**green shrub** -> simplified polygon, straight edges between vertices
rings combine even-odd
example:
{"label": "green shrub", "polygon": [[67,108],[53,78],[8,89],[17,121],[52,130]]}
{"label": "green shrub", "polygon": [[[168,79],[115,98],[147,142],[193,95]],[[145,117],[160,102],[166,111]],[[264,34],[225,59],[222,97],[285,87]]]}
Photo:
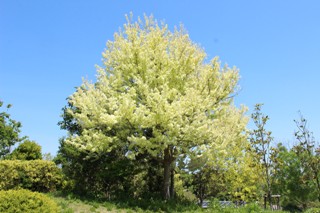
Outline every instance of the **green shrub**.
{"label": "green shrub", "polygon": [[263,210],[258,204],[254,203],[250,203],[248,204],[243,207],[241,208],[243,208],[243,212],[252,213],[264,212],[263,211]]}
{"label": "green shrub", "polygon": [[23,190],[18,190],[0,191],[0,212],[13,213],[55,213],[59,212],[59,209],[56,203],[51,199],[45,195],[43,194],[22,189]]}
{"label": "green shrub", "polygon": [[0,190],[19,189],[23,188],[33,191],[45,192],[57,190],[55,189],[59,187],[62,181],[62,175],[61,170],[54,163],[50,161],[38,160],[27,161],[13,160],[2,160],[0,163]]}
{"label": "green shrub", "polygon": [[25,141],[20,144],[19,145],[16,149],[14,149],[12,153],[9,155],[9,159],[16,160],[40,160],[42,159],[41,146],[34,141],[25,140]]}

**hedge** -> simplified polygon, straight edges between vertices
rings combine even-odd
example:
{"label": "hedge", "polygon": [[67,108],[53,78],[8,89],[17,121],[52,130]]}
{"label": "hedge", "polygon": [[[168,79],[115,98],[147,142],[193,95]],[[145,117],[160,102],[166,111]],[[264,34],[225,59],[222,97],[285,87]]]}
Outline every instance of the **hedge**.
{"label": "hedge", "polygon": [[19,190],[0,191],[0,212],[13,213],[55,213],[59,212],[59,208],[57,204],[51,199],[45,195],[37,192],[32,192],[28,190],[23,189]]}
{"label": "hedge", "polygon": [[62,174],[61,169],[56,166],[53,161],[37,160],[26,161],[14,160],[0,160],[0,190],[19,189],[23,188],[28,189],[32,191],[47,192],[56,190],[56,188],[60,186],[62,181]]}

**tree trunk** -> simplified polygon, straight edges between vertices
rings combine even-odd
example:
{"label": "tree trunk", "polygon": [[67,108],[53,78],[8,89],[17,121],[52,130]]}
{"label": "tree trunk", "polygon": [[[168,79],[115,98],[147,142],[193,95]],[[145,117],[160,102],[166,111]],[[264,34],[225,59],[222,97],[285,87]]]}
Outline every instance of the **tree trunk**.
{"label": "tree trunk", "polygon": [[271,211],[272,210],[273,210],[272,200],[271,193],[272,192],[268,191],[268,199]]}
{"label": "tree trunk", "polygon": [[173,164],[171,168],[170,181],[170,196],[172,200],[174,197],[174,192],[175,194],[174,189],[174,167]]}
{"label": "tree trunk", "polygon": [[267,194],[269,205],[271,210],[273,209],[272,204],[272,199],[271,195],[272,195],[271,189],[270,176],[269,170],[269,166],[266,166],[266,171],[267,187]]}
{"label": "tree trunk", "polygon": [[170,152],[169,147],[164,150],[164,158],[163,162],[164,172],[163,193],[163,197],[165,200],[169,200],[171,198],[170,195],[170,187],[171,167],[172,157],[170,156]]}

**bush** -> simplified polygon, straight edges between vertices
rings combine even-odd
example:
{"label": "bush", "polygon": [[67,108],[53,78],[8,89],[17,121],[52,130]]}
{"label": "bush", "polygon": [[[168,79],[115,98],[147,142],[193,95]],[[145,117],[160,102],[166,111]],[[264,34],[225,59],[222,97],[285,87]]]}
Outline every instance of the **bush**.
{"label": "bush", "polygon": [[252,213],[264,212],[263,211],[263,210],[258,204],[254,203],[249,203],[251,204],[248,204],[241,208],[245,209],[243,211],[243,212]]}
{"label": "bush", "polygon": [[62,173],[60,169],[51,161],[37,160],[28,161],[12,160],[2,160],[0,163],[0,190],[19,189],[23,188],[33,191],[45,192],[57,190],[55,189],[59,187],[62,181]]}
{"label": "bush", "polygon": [[56,203],[51,199],[45,195],[43,194],[22,189],[23,190],[18,190],[0,191],[0,212],[13,213],[55,213],[59,212],[59,209]]}
{"label": "bush", "polygon": [[41,146],[35,142],[33,141],[25,140],[23,143],[19,144],[19,145],[9,156],[10,159],[15,160],[40,160],[42,159]]}

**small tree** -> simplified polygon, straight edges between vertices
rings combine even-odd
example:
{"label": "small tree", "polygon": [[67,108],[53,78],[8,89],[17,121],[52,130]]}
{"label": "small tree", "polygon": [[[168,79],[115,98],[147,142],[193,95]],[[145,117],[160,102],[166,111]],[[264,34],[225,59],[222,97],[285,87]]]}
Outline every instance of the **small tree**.
{"label": "small tree", "polygon": [[320,202],[320,148],[316,147],[316,143],[312,132],[308,128],[307,124],[307,120],[300,114],[299,120],[294,120],[298,129],[295,133],[295,136],[299,143],[294,148],[294,149],[300,160],[302,165],[303,176],[303,180],[312,184],[316,190],[317,198]]}
{"label": "small tree", "polygon": [[[14,120],[9,116],[11,115],[7,113],[8,109],[12,106],[8,104],[5,111],[0,112],[0,159],[2,159],[6,157],[11,151],[11,147],[15,145],[17,143],[23,140],[25,138],[20,138],[19,133],[20,133],[21,123]],[[3,105],[3,103],[1,100],[0,103],[0,109]]]}
{"label": "small tree", "polygon": [[272,193],[271,189],[272,182],[271,178],[272,178],[272,169],[273,164],[272,159],[272,150],[271,143],[273,139],[270,132],[265,129],[266,124],[270,117],[264,115],[261,111],[262,104],[256,104],[255,107],[254,112],[251,116],[257,129],[250,132],[251,137],[249,138],[256,156],[264,170],[265,186],[266,194],[271,208],[272,206],[272,202],[271,197]]}
{"label": "small tree", "polygon": [[19,160],[35,160],[42,159],[41,146],[34,141],[26,140],[20,144],[19,145],[10,155],[9,157],[10,159]]}
{"label": "small tree", "polygon": [[301,209],[301,206],[306,206],[312,196],[314,191],[314,187],[304,180],[304,172],[303,165],[296,152],[296,148],[288,149],[280,143],[279,143],[275,149],[276,156],[275,167],[275,172],[274,176],[276,180],[272,185],[273,189],[281,193],[283,207],[288,210]]}

